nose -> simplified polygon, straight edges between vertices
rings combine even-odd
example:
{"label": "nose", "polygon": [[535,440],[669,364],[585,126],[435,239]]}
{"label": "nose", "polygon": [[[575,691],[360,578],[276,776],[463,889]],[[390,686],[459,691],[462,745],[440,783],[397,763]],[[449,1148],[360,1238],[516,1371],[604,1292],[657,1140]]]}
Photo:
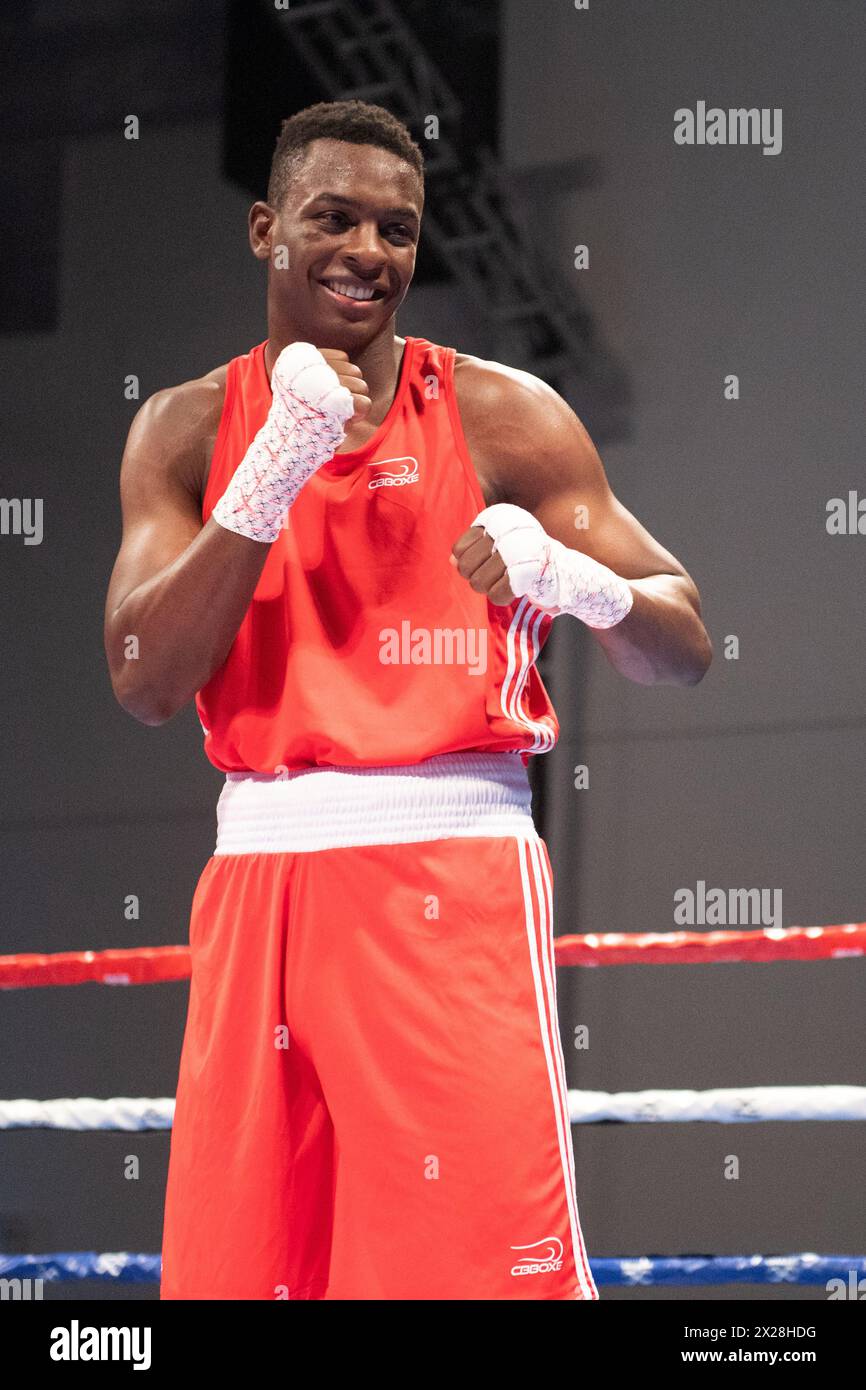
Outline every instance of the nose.
{"label": "nose", "polygon": [[377,224],[373,221],[359,221],[352,229],[351,234],[346,240],[343,246],[344,259],[360,273],[374,276],[380,272],[386,261]]}

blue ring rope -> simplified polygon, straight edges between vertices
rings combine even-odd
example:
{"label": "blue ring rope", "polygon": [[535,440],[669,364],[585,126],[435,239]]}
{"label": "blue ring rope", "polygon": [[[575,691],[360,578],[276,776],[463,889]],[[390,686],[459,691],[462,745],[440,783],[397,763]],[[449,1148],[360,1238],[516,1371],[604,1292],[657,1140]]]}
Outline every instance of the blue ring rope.
{"label": "blue ring rope", "polygon": [[[793,1254],[773,1256],[704,1256],[600,1258],[590,1262],[595,1283],[600,1287],[679,1286],[736,1284],[823,1285],[833,1277],[849,1283],[852,1273],[857,1281],[866,1275],[866,1256]],[[144,1284],[159,1283],[162,1258],[157,1254],[129,1253],[63,1252],[39,1255],[0,1255],[0,1277],[40,1279],[59,1283],[89,1279]]]}

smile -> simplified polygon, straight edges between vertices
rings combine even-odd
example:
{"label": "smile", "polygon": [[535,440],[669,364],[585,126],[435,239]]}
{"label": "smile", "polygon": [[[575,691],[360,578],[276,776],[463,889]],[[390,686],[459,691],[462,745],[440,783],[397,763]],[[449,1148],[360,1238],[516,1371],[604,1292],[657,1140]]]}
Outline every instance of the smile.
{"label": "smile", "polygon": [[343,303],[364,303],[383,299],[385,296],[382,290],[370,285],[365,285],[357,281],[350,281],[334,279],[326,279],[319,282],[334,298]]}

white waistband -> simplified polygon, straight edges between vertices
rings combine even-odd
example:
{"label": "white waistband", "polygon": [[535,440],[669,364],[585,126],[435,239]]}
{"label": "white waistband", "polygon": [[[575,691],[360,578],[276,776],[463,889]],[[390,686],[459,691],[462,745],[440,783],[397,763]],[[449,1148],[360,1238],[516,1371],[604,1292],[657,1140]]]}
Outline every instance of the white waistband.
{"label": "white waistband", "polygon": [[526,769],[518,753],[462,753],[441,755],[413,765],[363,768],[309,768],[280,777],[251,773],[229,773],[218,803],[216,855],[297,852],[363,845],[407,843],[459,836],[501,836],[538,837],[531,817],[531,793]]}

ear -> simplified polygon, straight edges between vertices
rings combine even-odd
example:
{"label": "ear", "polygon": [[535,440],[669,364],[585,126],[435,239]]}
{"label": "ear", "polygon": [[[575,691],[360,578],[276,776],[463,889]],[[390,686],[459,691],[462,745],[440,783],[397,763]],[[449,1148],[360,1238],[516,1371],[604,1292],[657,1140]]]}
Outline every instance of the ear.
{"label": "ear", "polygon": [[274,232],[277,215],[274,209],[264,201],[256,201],[250,209],[248,216],[248,231],[250,245],[254,256],[261,260],[269,260],[271,256]]}

